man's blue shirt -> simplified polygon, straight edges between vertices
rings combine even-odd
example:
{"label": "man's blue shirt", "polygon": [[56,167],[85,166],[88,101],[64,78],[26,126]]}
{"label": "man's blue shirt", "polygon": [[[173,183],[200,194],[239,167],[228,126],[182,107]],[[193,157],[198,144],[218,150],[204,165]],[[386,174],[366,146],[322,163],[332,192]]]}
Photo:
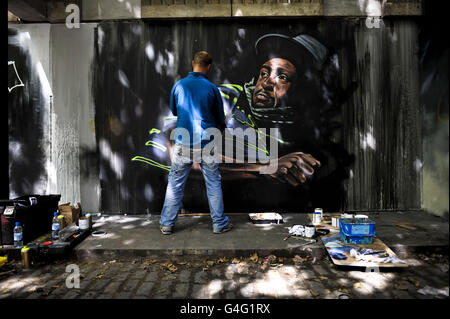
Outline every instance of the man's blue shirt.
{"label": "man's blue shirt", "polygon": [[189,137],[176,134],[175,139],[175,143],[192,146],[197,145],[201,142],[202,148],[212,140],[205,139],[206,131],[209,128],[217,128],[223,126],[225,118],[221,95],[217,87],[212,83],[208,79],[204,73],[196,72],[190,72],[188,76],[176,82],[171,91],[170,106],[173,115],[177,117],[177,129],[183,128],[189,133]]}

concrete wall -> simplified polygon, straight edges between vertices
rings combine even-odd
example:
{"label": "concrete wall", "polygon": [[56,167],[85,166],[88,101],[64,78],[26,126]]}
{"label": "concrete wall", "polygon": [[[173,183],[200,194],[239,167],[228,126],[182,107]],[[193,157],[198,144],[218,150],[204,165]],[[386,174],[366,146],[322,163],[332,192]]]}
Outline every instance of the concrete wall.
{"label": "concrete wall", "polygon": [[[34,143],[25,138],[14,140],[16,136],[23,136],[30,126],[30,122],[25,118],[21,121],[17,119],[9,119],[15,133],[10,133],[10,198],[30,194],[61,194],[61,203],[69,202],[73,203],[82,202],[83,209],[96,212],[99,208],[98,166],[89,155],[96,152],[94,119],[95,115],[90,89],[92,75],[90,74],[94,44],[94,24],[83,24],[80,29],[68,29],[63,25],[35,24],[12,24],[8,27],[19,32],[9,43],[19,41],[18,45],[30,60],[29,70],[31,74],[37,76],[38,81],[30,81],[25,88],[18,87],[10,93],[11,101],[25,90],[31,90],[25,96],[31,96],[28,112],[33,108],[40,110],[39,125],[42,130],[42,137]],[[31,154],[26,150],[36,143],[42,151],[42,156],[37,153]],[[24,105],[21,98],[11,108]],[[38,131],[33,131],[31,135],[38,135]],[[26,161],[26,166],[17,164]],[[19,70],[25,66],[18,65]]]}
{"label": "concrete wall", "polygon": [[[70,3],[77,3],[81,9],[81,18],[83,22],[107,20],[125,19],[129,20],[153,18],[159,19],[164,18],[221,17],[301,17],[314,16],[343,17],[415,16],[423,14],[421,0],[397,0],[393,1],[375,0],[129,0],[125,1],[117,0],[74,0]],[[66,16],[65,7],[67,3],[62,0],[46,1],[47,15],[50,22],[63,22]]]}
{"label": "concrete wall", "polygon": [[52,161],[55,166],[58,192],[62,194],[61,202],[81,202],[84,210],[97,212],[99,191],[98,180],[98,167],[91,154],[96,152],[95,131],[95,113],[92,99],[91,86],[91,67],[94,50],[94,29],[97,24],[82,24],[80,29],[69,29],[64,25],[51,25],[51,34],[52,76],[53,80],[54,100],[52,114]]}

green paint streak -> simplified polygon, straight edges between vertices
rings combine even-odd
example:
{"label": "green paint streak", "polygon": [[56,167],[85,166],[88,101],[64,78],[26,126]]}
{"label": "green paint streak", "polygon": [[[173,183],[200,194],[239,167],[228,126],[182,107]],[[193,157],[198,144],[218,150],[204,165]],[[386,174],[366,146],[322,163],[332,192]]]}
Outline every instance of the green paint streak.
{"label": "green paint streak", "polygon": [[232,90],[237,93],[239,93],[243,91],[243,87],[239,85],[235,84],[223,84],[220,86],[228,88]]}
{"label": "green paint streak", "polygon": [[[233,115],[233,117],[234,119],[242,124],[246,125],[252,128],[256,127],[255,126],[254,122],[253,121],[250,117],[249,115],[248,118],[250,122],[244,121],[243,121],[239,119]],[[241,111],[244,115],[246,113],[241,110]]]}
{"label": "green paint streak", "polygon": [[145,145],[148,146],[152,146],[161,150],[164,152],[168,149],[163,145],[157,142],[150,140],[148,141],[147,141]]}
{"label": "green paint streak", "polygon": [[158,134],[162,131],[158,130],[160,129],[152,128],[149,132],[150,136],[151,135],[155,133]]}
{"label": "green paint streak", "polygon": [[230,95],[228,95],[225,93],[221,91],[220,90],[221,95],[227,99],[231,98],[228,96]]}
{"label": "green paint streak", "polygon": [[153,160],[149,159],[145,157],[139,156],[134,156],[136,157],[132,158],[132,161],[139,161],[165,170],[170,171],[170,166],[164,165]]}
{"label": "green paint streak", "polygon": [[288,143],[276,137],[269,135],[271,134],[264,133],[258,129],[256,131],[259,137],[260,133],[261,134],[272,139],[274,139],[280,143],[282,144],[286,144]]}

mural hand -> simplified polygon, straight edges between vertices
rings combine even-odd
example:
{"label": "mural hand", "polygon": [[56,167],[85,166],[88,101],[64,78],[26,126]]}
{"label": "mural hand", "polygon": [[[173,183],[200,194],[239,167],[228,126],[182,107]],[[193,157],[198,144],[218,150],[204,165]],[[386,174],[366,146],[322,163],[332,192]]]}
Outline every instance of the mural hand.
{"label": "mural hand", "polygon": [[310,155],[302,152],[294,152],[281,157],[278,160],[278,168],[276,173],[269,175],[272,177],[283,183],[288,183],[292,185],[292,186],[296,186],[300,183],[305,183],[307,179],[311,177],[314,173],[314,167],[320,167],[320,162]]}

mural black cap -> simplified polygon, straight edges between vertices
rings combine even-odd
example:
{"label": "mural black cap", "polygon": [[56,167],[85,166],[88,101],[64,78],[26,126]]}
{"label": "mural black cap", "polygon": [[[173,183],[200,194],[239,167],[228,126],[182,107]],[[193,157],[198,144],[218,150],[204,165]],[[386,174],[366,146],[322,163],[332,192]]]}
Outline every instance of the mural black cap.
{"label": "mural black cap", "polygon": [[255,44],[255,49],[259,62],[263,63],[273,58],[283,58],[288,60],[295,65],[297,69],[303,66],[307,66],[312,64],[318,69],[320,69],[327,58],[328,54],[328,49],[317,40],[311,36],[304,34],[293,37],[280,34],[266,34],[258,39]]}

